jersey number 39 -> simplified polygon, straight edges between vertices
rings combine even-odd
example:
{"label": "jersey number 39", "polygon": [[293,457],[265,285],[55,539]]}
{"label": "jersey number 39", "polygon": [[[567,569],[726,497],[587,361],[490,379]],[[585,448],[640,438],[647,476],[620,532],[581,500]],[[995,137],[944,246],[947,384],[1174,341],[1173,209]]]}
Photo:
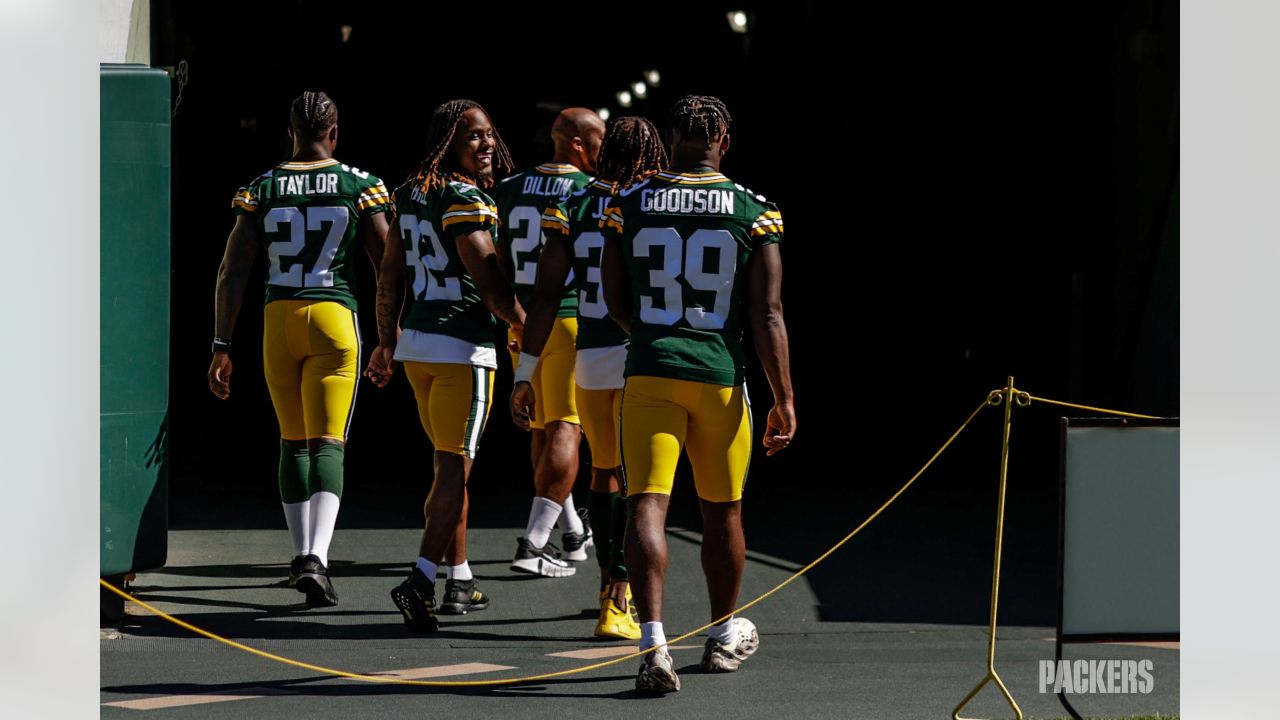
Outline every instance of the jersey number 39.
{"label": "jersey number 39", "polygon": [[[725,327],[731,307],[738,246],[731,233],[724,230],[698,229],[685,239],[673,228],[648,227],[640,230],[632,241],[635,257],[653,257],[655,252],[661,253],[660,265],[648,272],[648,285],[655,295],[641,295],[640,320],[647,324],[674,326],[683,317],[694,330],[718,330]],[[714,298],[709,307],[690,302],[686,308],[680,277],[693,291],[714,292]],[[715,251],[715,268],[706,268],[708,251]],[[661,308],[654,302],[661,297]]]}

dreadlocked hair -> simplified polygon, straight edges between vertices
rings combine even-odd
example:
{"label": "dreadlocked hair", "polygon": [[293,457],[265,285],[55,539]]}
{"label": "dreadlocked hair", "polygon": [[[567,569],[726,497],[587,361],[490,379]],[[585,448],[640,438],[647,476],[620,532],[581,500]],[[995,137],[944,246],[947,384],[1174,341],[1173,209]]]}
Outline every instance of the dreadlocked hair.
{"label": "dreadlocked hair", "polygon": [[[407,177],[407,182],[415,185],[424,192],[443,186],[450,178],[464,180],[472,184],[480,185],[480,178],[471,178],[463,173],[450,153],[463,114],[472,109],[479,109],[488,116],[487,111],[478,103],[463,98],[446,102],[435,109],[430,120],[427,137],[427,152],[415,173]],[[494,132],[493,165],[493,177],[504,176],[510,173],[514,166],[506,145],[495,128]],[[487,190],[493,183],[492,177],[482,187]]]}
{"label": "dreadlocked hair", "polygon": [[685,138],[701,136],[710,144],[729,130],[732,119],[724,103],[718,98],[712,96],[691,95],[681,98],[671,109],[668,117],[670,128]]}
{"label": "dreadlocked hair", "polygon": [[666,169],[666,151],[656,127],[647,119],[633,116],[615,118],[609,124],[597,159],[597,174],[600,180],[613,183],[619,188],[628,186]]}
{"label": "dreadlocked hair", "polygon": [[323,91],[307,91],[293,100],[290,113],[290,125],[296,135],[312,138],[319,136],[335,124],[337,117],[336,103]]}

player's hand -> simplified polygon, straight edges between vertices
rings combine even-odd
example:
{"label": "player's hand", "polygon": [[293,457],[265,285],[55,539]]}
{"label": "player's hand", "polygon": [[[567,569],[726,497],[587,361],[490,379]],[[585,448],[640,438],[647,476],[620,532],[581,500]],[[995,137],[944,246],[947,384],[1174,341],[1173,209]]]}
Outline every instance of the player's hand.
{"label": "player's hand", "polygon": [[220,399],[224,400],[228,399],[230,392],[230,382],[233,369],[233,364],[227,352],[218,352],[213,354],[207,377],[211,392]]}
{"label": "player's hand", "polygon": [[378,387],[386,387],[394,373],[396,363],[393,358],[395,349],[384,345],[380,345],[373,351],[364,374],[369,379]]}
{"label": "player's hand", "polygon": [[768,415],[767,424],[763,439],[763,445],[768,448],[767,456],[771,456],[780,451],[787,448],[794,438],[797,425],[794,407],[791,403],[780,403],[773,406]]}
{"label": "player's hand", "polygon": [[511,326],[511,338],[508,343],[507,348],[511,353],[516,354],[520,353],[523,348],[523,336],[524,326]]}
{"label": "player's hand", "polygon": [[510,411],[513,422],[524,431],[531,431],[531,418],[533,417],[536,400],[532,385],[527,382],[517,382],[514,386],[510,399]]}

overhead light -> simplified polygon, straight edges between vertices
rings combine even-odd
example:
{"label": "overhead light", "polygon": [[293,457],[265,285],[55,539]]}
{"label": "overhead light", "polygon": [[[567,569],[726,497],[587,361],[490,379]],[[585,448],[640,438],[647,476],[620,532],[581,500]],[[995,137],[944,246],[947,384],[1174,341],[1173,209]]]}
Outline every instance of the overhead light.
{"label": "overhead light", "polygon": [[632,96],[629,90],[618,91],[616,97],[618,102],[621,107],[628,108],[632,106]]}
{"label": "overhead light", "polygon": [[342,25],[340,29],[343,43],[347,43],[349,40],[354,26],[348,25]]}
{"label": "overhead light", "polygon": [[661,84],[661,77],[659,71],[655,69],[652,69],[645,72],[645,79],[650,86],[656,87]]}
{"label": "overhead light", "polygon": [[728,22],[732,31],[744,34],[748,32],[748,15],[743,11],[732,11],[727,13]]}
{"label": "overhead light", "polygon": [[611,114],[609,108],[599,108],[596,112],[599,117],[604,121],[608,121]]}
{"label": "overhead light", "polygon": [[641,81],[638,81],[632,84],[632,90],[636,98],[643,99],[647,96],[647,87],[645,83]]}

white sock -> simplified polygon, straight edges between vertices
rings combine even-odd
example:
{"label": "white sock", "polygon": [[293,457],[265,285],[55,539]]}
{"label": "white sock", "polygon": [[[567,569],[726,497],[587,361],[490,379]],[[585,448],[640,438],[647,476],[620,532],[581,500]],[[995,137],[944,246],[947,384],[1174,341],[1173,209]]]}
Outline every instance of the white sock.
{"label": "white sock", "polygon": [[715,640],[722,645],[730,645],[736,639],[733,630],[733,618],[732,617],[721,624],[713,626],[707,630],[708,637]]}
{"label": "white sock", "polygon": [[467,561],[463,561],[460,565],[447,566],[446,578],[449,580],[468,581],[473,579],[473,575],[471,570]]}
{"label": "white sock", "polygon": [[662,622],[659,621],[655,622],[649,622],[640,624],[642,634],[639,646],[639,650],[646,650],[654,646],[663,644],[667,642],[664,632]]}
{"label": "white sock", "polygon": [[563,531],[578,534],[584,534],[584,528],[580,517],[577,513],[574,505],[572,492],[566,498],[562,506],[562,511],[558,520],[559,525]]}
{"label": "white sock", "polygon": [[311,535],[310,528],[310,501],[295,503],[282,503],[283,509],[295,556],[310,554],[310,539]]}
{"label": "white sock", "polygon": [[316,555],[322,564],[328,567],[328,552],[333,535],[340,504],[340,498],[335,494],[324,490],[313,494],[309,502],[311,510],[310,535],[310,554]]}
{"label": "white sock", "polygon": [[437,564],[423,557],[418,557],[416,561],[416,566],[431,583],[434,586],[437,570]]}
{"label": "white sock", "polygon": [[562,506],[544,497],[534,497],[525,537],[533,547],[544,547],[548,541],[556,520],[561,514]]}

